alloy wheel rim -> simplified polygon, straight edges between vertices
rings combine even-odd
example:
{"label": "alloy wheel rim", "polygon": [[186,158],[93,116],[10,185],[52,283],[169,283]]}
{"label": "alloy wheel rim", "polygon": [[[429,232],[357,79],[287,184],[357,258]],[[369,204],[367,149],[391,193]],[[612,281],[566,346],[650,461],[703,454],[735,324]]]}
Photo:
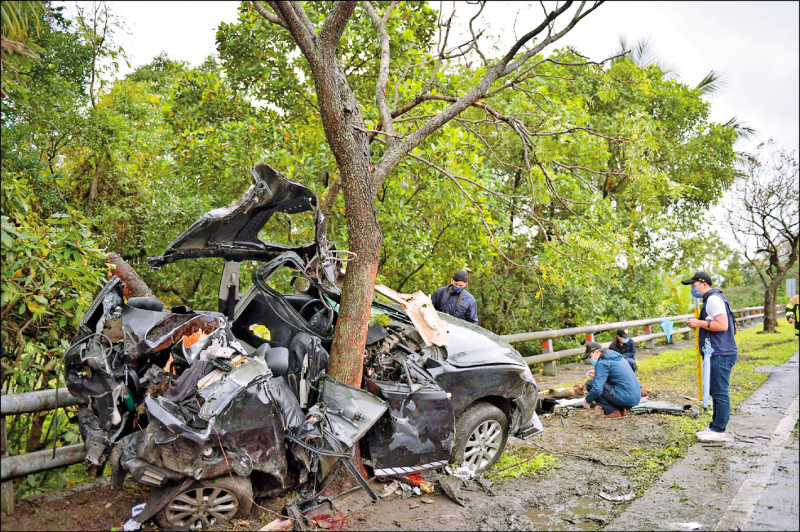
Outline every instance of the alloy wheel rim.
{"label": "alloy wheel rim", "polygon": [[494,419],[485,421],[476,427],[470,436],[465,446],[464,457],[464,462],[471,466],[475,466],[475,470],[487,467],[497,455],[500,451],[500,447],[503,433],[501,424]]}
{"label": "alloy wheel rim", "polygon": [[205,486],[186,490],[172,499],[165,509],[165,515],[168,522],[175,526],[182,526],[193,530],[206,529],[220,521],[228,520],[234,516],[238,510],[238,499],[225,488]]}

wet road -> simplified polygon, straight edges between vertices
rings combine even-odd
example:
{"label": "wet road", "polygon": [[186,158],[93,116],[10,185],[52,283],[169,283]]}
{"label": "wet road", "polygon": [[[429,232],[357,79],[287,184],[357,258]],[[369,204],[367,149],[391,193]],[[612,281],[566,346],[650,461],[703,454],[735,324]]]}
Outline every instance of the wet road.
{"label": "wet road", "polygon": [[728,433],[736,439],[726,444],[710,444],[696,443],[682,460],[676,464],[640,499],[634,502],[605,529],[614,530],[796,530],[800,519],[800,487],[798,481],[798,395],[800,388],[800,368],[797,353],[783,366],[762,368],[771,374],[767,381],[743,403],[729,422]]}

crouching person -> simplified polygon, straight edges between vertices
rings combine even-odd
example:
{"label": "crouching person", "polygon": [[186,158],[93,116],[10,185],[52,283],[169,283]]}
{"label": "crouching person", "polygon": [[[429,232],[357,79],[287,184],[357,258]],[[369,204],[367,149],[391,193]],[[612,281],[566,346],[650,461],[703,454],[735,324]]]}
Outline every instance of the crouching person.
{"label": "crouching person", "polygon": [[595,342],[587,342],[583,360],[587,359],[596,367],[587,374],[594,378],[586,383],[586,389],[588,393],[583,404],[584,408],[590,408],[591,403],[595,402],[602,407],[604,414],[602,418],[611,419],[620,418],[627,415],[627,409],[638,405],[641,398],[641,390],[639,382],[630,365],[620,353],[602,348],[600,344]]}

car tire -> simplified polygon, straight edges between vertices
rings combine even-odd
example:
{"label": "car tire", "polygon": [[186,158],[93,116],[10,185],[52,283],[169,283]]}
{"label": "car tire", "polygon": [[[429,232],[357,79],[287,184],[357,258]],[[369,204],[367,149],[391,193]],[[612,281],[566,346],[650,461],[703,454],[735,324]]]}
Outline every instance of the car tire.
{"label": "car tire", "polygon": [[451,462],[458,466],[466,462],[468,466],[476,468],[476,472],[482,472],[488,470],[498,460],[504,449],[508,436],[508,419],[505,413],[494,405],[484,402],[478,402],[467,409],[458,419],[456,423],[456,434],[451,455]]}
{"label": "car tire", "polygon": [[162,529],[173,529],[206,530],[226,521],[247,515],[252,507],[253,501],[252,485],[249,477],[225,476],[193,483],[175,496],[156,514],[155,519]]}

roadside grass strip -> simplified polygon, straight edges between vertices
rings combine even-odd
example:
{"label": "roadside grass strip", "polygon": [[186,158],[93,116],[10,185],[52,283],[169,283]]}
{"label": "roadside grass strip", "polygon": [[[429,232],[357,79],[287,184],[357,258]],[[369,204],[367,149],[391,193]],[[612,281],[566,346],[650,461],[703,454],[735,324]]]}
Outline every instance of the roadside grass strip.
{"label": "roadside grass strip", "polygon": [[[659,417],[658,427],[646,445],[627,445],[613,432],[581,429],[573,417],[547,428],[567,439],[578,437],[584,456],[589,449],[602,450],[605,460],[622,464],[624,474],[631,482],[633,488],[640,494],[656,481],[671,465],[684,456],[695,440],[694,433],[706,427],[711,421],[712,408],[708,409],[697,418],[658,414],[646,414]],[[792,327],[784,323],[779,325],[776,333],[761,333],[761,325],[738,332],[736,339],[740,354],[732,373],[730,386],[732,413],[736,413],[740,404],[768,378],[768,373],[756,372],[759,367],[783,365],[798,349],[798,343]],[[686,396],[697,399],[696,358],[694,347],[673,350],[638,360],[638,377],[641,384],[653,390],[652,397],[677,404],[687,404]],[[488,474],[493,480],[507,480],[513,478],[532,478],[543,474],[554,468],[563,468],[568,455],[558,448],[533,444],[537,447],[527,445],[507,451]],[[583,377],[561,386],[570,387],[587,379]],[[692,406],[702,410],[698,401],[693,401]],[[633,424],[639,416],[632,416]]]}

